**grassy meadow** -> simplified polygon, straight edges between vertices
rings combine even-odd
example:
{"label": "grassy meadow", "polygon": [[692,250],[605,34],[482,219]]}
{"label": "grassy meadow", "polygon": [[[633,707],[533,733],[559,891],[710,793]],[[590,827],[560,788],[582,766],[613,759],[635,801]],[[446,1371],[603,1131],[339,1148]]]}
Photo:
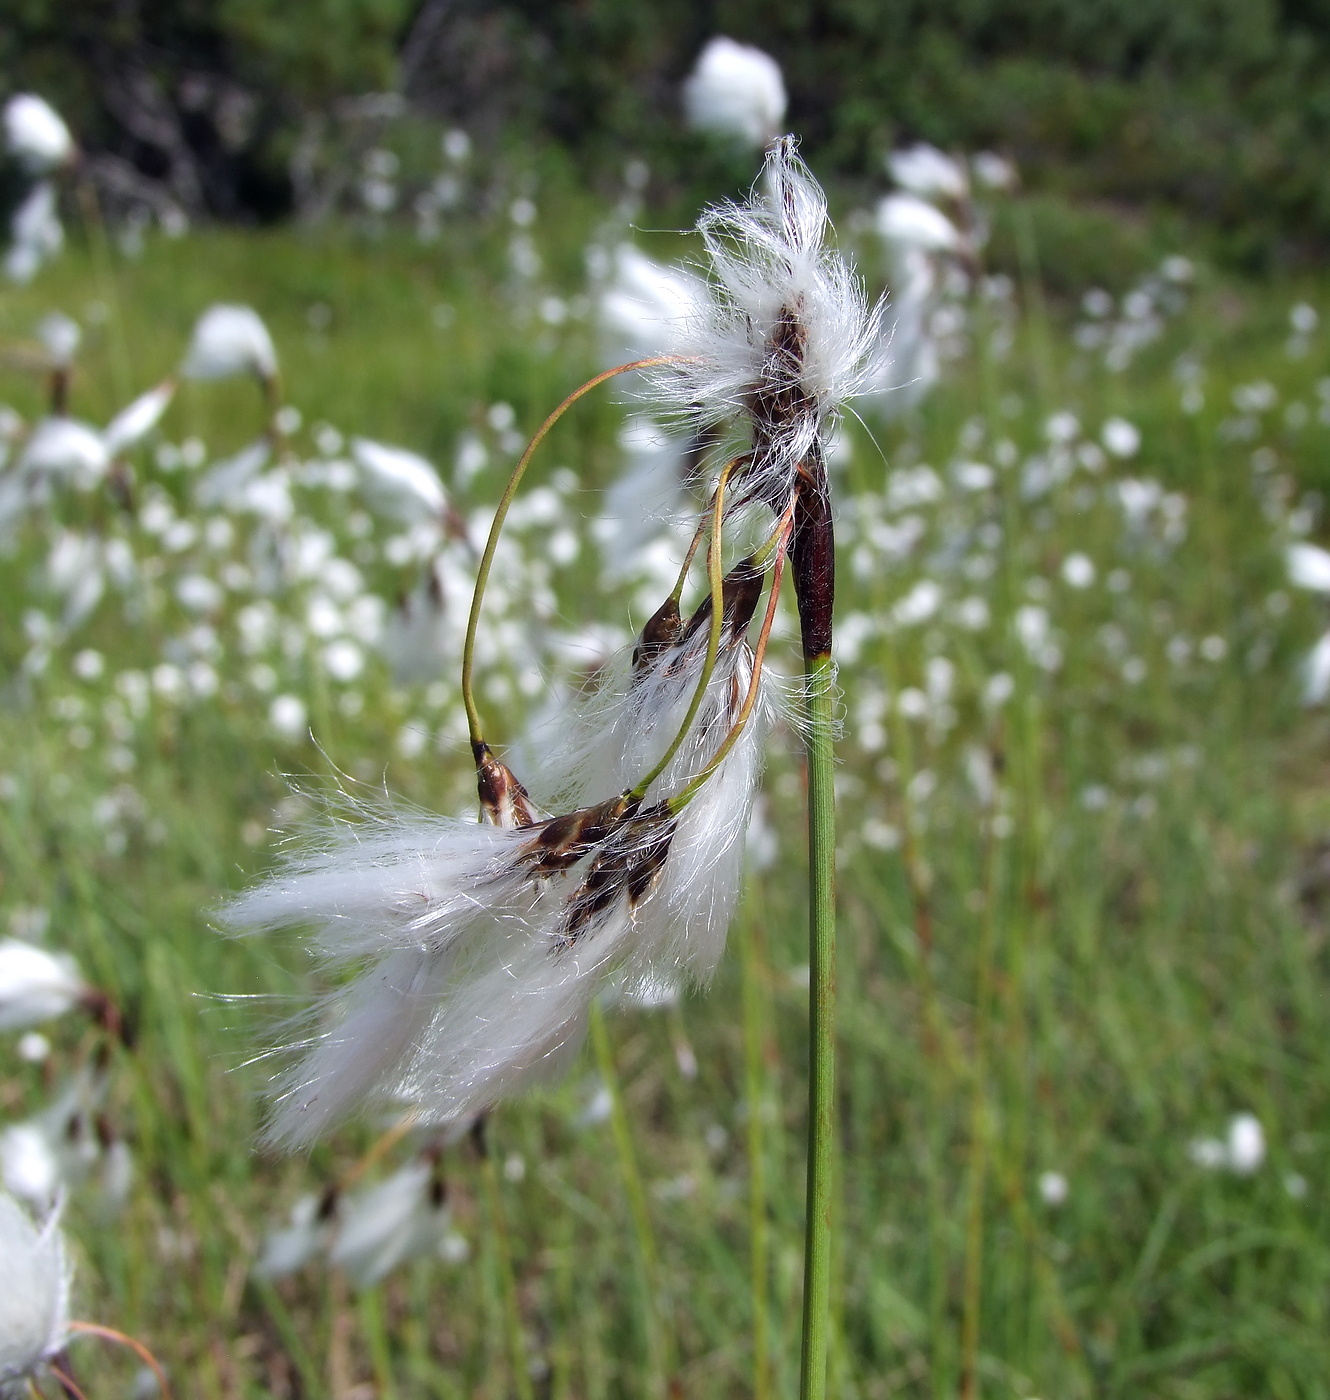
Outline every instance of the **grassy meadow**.
{"label": "grassy meadow", "polygon": [[[1330,315],[1324,282],[1235,282],[1201,265],[1147,282],[1158,333],[1106,365],[1133,278],[1092,317],[1075,297],[1044,293],[1033,240],[1015,277],[966,303],[964,343],[919,403],[864,406],[836,467],[840,546],[840,1158],[832,1392],[842,1398],[982,1396],[1014,1400],[1330,1396],[1330,768],[1326,711],[1303,703],[1303,662],[1326,624],[1321,600],[1288,584],[1286,545],[1320,538],[1330,473],[1330,340],[1295,304]],[[273,599],[272,640],[246,649],[253,525],[212,528],[192,504],[191,479],[262,432],[265,410],[251,382],[183,385],[122,495],[66,493],[25,520],[0,562],[0,928],[68,953],[124,1013],[125,1044],[74,1013],[40,1027],[52,1046],[43,1060],[0,1038],[0,1129],[42,1113],[80,1073],[101,1086],[63,1218],[77,1259],[76,1314],[138,1336],[162,1359],[180,1396],[608,1400],[795,1395],[798,1375],[807,976],[801,757],[789,723],[773,741],[745,896],[715,986],[658,1009],[609,1008],[565,1080],[493,1114],[482,1141],[384,1140],[385,1121],[353,1125],[304,1158],[261,1152],[264,1025],[319,981],[297,939],[227,940],[211,927],[218,903],[266,870],[322,784],[360,783],[442,812],[464,811],[473,784],[451,662],[403,681],[372,650],[354,679],[332,673],[306,635],[327,560]],[[24,337],[53,308],[84,324],[71,410],[97,424],[176,365],[196,315],[213,300],[250,302],[268,322],[281,357],[290,462],[332,461],[352,433],[406,446],[436,462],[464,516],[484,523],[523,435],[599,364],[581,256],[598,214],[578,205],[534,223],[542,268],[517,278],[494,220],[452,224],[433,246],[399,233],[198,231],[126,258],[108,241],[78,241],[28,288],[0,290],[0,337]],[[505,626],[534,598],[546,632],[641,626],[651,589],[590,525],[620,467],[621,402],[601,392],[557,429],[531,476],[549,511],[518,526]],[[375,1180],[424,1152],[447,1193],[443,1244],[364,1288],[323,1256],[278,1279],[255,1266],[302,1196]],[[292,530],[311,521],[393,612],[423,568],[350,498],[294,472]],[[65,530],[126,541],[139,567],[74,621],[49,576],[52,550]],[[557,676],[557,657],[515,655],[504,632],[485,665],[495,735],[515,740]],[[72,1358],[88,1398],[146,1394],[134,1357],[79,1339]],[[43,411],[41,380],[0,368],[0,397],[29,421]],[[272,721],[276,695],[299,696],[314,737]],[[1236,1151],[1229,1125],[1245,1113],[1259,1120],[1263,1153]],[[223,580],[200,608],[175,583],[186,574]],[[133,1161],[129,1184],[107,1185],[113,1143]],[[776,663],[793,675],[798,657],[787,617]],[[652,253],[678,258],[692,245],[660,236]]]}

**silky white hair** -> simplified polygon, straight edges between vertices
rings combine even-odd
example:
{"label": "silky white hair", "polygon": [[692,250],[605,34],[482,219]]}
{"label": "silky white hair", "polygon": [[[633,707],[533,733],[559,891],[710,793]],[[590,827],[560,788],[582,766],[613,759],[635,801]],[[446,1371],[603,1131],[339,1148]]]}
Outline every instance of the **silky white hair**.
{"label": "silky white hair", "polygon": [[744,204],[726,203],[704,212],[699,223],[709,261],[711,295],[700,313],[681,326],[669,350],[678,360],[651,373],[655,394],[664,404],[710,428],[750,414],[758,398],[782,399],[793,406],[753,467],[753,494],[767,501],[785,500],[793,473],[827,431],[840,405],[860,393],[873,378],[874,360],[880,346],[881,306],[870,306],[863,286],[846,261],[826,244],[829,222],[824,194],[800,158],[793,137],[774,142],[767,156],[762,184]]}
{"label": "silky white hair", "polygon": [[355,970],[351,981],[322,999],[293,1041],[273,1052],[296,1062],[276,1074],[269,1137],[284,1146],[307,1146],[362,1106],[407,1102],[421,1121],[463,1121],[561,1067],[580,1044],[590,1003],[603,988],[705,983],[719,961],[740,883],[745,832],[758,779],[770,707],[763,697],[726,757],[676,815],[663,800],[698,773],[728,733],[751,678],[752,655],[744,641],[730,636],[684,743],[636,807],[601,822],[595,815],[649,771],[684,718],[706,641],[701,627],[636,675],[610,686],[579,718],[574,738],[544,776],[546,787],[585,805],[536,826],[505,828],[344,798],[328,807],[320,831],[295,843],[278,872],[228,905],[221,919],[236,932],[260,933],[291,925],[309,926],[313,951],[329,971]]}

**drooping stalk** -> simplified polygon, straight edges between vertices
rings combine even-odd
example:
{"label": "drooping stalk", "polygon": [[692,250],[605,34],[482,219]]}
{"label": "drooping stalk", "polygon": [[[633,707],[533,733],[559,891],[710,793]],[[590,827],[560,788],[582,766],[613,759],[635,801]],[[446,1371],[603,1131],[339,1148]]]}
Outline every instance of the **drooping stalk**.
{"label": "drooping stalk", "polygon": [[473,689],[474,657],[481,608],[489,576],[506,516],[534,453],[553,427],[571,406],[599,385],[620,374],[677,361],[678,356],[658,356],[629,362],[598,374],[570,393],[546,418],[520,457],[499,500],[480,562],[464,640],[461,680],[461,694],[467,716],[470,740],[478,756],[484,741]]}
{"label": "drooping stalk", "polygon": [[835,844],[834,758],[835,698],[834,665],[831,657],[834,590],[834,538],[825,466],[817,450],[804,465],[796,508],[791,555],[793,580],[799,607],[805,671],[806,740],[808,771],[810,994],[808,1139],[801,1400],[825,1400],[830,1317],[835,1109],[836,1004],[834,860]]}

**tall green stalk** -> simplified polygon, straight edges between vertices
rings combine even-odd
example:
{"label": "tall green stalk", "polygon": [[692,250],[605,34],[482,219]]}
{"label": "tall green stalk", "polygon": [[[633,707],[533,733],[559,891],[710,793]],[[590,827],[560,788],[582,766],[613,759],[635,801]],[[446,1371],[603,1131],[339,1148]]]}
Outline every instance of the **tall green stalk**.
{"label": "tall green stalk", "polygon": [[747,1113],[746,1132],[749,1169],[750,1258],[753,1330],[753,1400],[771,1400],[771,1374],[769,1300],[769,1245],[765,1127],[767,1096],[763,1058],[764,1022],[759,981],[764,971],[758,944],[760,935],[756,911],[750,911],[742,944],[742,1007]]}
{"label": "tall green stalk", "polygon": [[831,1274],[832,1179],[835,1136],[835,931],[834,876],[835,829],[834,780],[834,669],[829,654],[806,658],[806,669],[810,899],[810,1082],[801,1400],[822,1400],[826,1392]]}
{"label": "tall green stalk", "polygon": [[792,575],[798,604],[805,671],[806,736],[808,767],[810,981],[809,1092],[803,1339],[801,1362],[801,1400],[825,1400],[830,1317],[835,1109],[835,957],[834,666],[831,658],[835,575],[834,535],[825,464],[818,449],[804,462],[794,514],[791,554]]}

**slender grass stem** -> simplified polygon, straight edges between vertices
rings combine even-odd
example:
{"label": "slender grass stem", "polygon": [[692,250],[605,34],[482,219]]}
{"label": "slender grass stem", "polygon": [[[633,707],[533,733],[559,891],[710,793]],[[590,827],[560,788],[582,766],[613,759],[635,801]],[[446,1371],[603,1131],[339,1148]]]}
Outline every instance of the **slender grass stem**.
{"label": "slender grass stem", "polygon": [[659,1272],[658,1255],[645,1189],[637,1163],[628,1116],[624,1106],[617,1072],[603,1014],[598,1003],[593,1003],[590,1016],[590,1031],[599,1072],[611,1099],[611,1123],[622,1180],[630,1211],[639,1258],[644,1296],[644,1322],[651,1375],[649,1393],[667,1393],[672,1368],[667,1331],[660,1316]]}
{"label": "slender grass stem", "polygon": [[831,1252],[835,1126],[835,918],[834,885],[835,820],[834,803],[834,669],[829,652],[808,657],[805,664],[808,762],[810,941],[810,1083],[801,1400],[825,1400],[831,1281]]}
{"label": "slender grass stem", "polygon": [[535,1400],[524,1338],[506,1218],[494,1154],[485,1149],[482,1153],[482,1174],[498,1271],[506,1337],[514,1391],[520,1400]]}
{"label": "slender grass stem", "polygon": [[754,911],[750,911],[742,942],[742,1008],[747,1112],[746,1138],[749,1172],[750,1263],[752,1311],[753,1400],[771,1400],[771,1375],[769,1303],[769,1243],[765,1125],[768,1098],[763,1061],[763,1022],[761,988],[763,969],[759,925]]}
{"label": "slender grass stem", "polygon": [[990,813],[985,840],[984,904],[979,945],[972,1079],[970,1173],[967,1210],[961,1336],[961,1375],[960,1394],[963,1400],[977,1400],[980,1390],[978,1366],[983,1272],[984,1216],[990,1131],[988,1107],[988,1046],[993,1001],[997,843]]}

